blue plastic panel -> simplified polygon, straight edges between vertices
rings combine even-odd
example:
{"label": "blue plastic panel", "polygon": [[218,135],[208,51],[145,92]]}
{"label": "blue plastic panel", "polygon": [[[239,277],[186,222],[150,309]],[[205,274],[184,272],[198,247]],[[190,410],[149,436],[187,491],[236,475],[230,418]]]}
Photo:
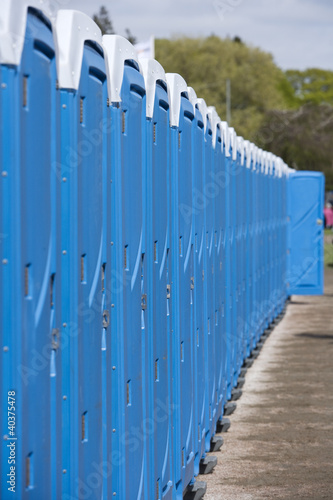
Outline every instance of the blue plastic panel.
{"label": "blue plastic panel", "polygon": [[224,381],[226,373],[226,334],[224,308],[225,298],[225,288],[226,282],[225,275],[226,271],[225,260],[225,245],[226,215],[224,206],[225,200],[225,168],[221,142],[222,142],[220,126],[218,124],[217,129],[214,161],[215,165],[211,188],[214,193],[214,220],[215,224],[214,237],[215,266],[214,270],[215,280],[215,294],[214,298],[215,304],[215,310],[213,319],[215,330],[215,392],[214,425],[216,428],[216,422],[223,413],[223,406],[226,401],[223,397],[224,393],[226,394],[226,385]]}
{"label": "blue plastic panel", "polygon": [[115,429],[118,441],[113,451],[119,450],[120,458],[116,463],[114,469],[118,477],[119,484],[115,483],[116,490],[122,498],[141,498],[146,495],[147,485],[147,466],[146,449],[149,432],[146,415],[146,372],[147,366],[146,357],[148,324],[147,309],[147,280],[145,246],[145,208],[143,204],[143,177],[146,149],[146,101],[144,79],[135,65],[125,63],[121,92],[122,103],[119,109],[121,126],[120,131],[113,129],[114,144],[119,141],[119,155],[117,163],[114,167],[115,197],[116,215],[114,219],[114,237],[113,242],[116,246],[118,259],[115,268],[120,279],[113,291],[114,303],[119,315],[117,324],[119,357],[117,366],[120,373],[118,380],[118,412],[119,424]]}
{"label": "blue plastic panel", "polygon": [[181,96],[179,127],[172,127],[170,131],[171,157],[171,220],[172,281],[171,279],[173,351],[173,398],[175,409],[173,414],[174,420],[174,458],[176,494],[181,497],[183,488],[190,482],[194,475],[194,416],[193,379],[191,375],[193,368],[193,336],[194,314],[193,293],[192,286],[194,275],[193,236],[192,219],[185,216],[184,209],[192,211],[192,163],[191,154],[192,122],[194,118],[192,105],[186,97]]}
{"label": "blue plastic panel", "polygon": [[290,174],[288,181],[288,235],[289,239],[288,250],[288,263],[287,286],[288,294],[305,295],[315,295],[323,293],[323,212],[324,190],[324,175],[317,172],[296,172]]}
{"label": "blue plastic panel", "polygon": [[110,304],[106,304],[107,271],[106,254],[106,137],[107,95],[105,62],[98,46],[85,43],[79,89],[75,91],[59,90],[58,101],[61,132],[61,172],[58,168],[58,175],[62,188],[62,303],[62,337],[66,343],[63,355],[63,447],[62,468],[67,471],[63,476],[63,492],[78,496],[89,493],[95,498],[99,497],[106,488],[106,479],[93,486],[88,479],[94,471],[93,464],[103,462],[107,455],[107,428],[101,424],[106,418],[106,407],[110,404],[111,390],[106,391],[106,360],[110,355],[110,339],[109,316]]}
{"label": "blue plastic panel", "polygon": [[169,136],[169,105],[166,84],[158,81],[156,85],[154,104],[154,112],[152,118],[147,120],[147,132],[146,136],[147,150],[146,194],[147,208],[147,242],[146,249],[148,284],[147,288],[148,316],[148,418],[153,425],[148,444],[148,498],[172,498],[173,485],[172,474],[172,423],[171,362],[172,358],[171,345],[171,319],[170,294],[171,290],[169,208],[170,185]]}
{"label": "blue plastic panel", "polygon": [[195,474],[199,473],[199,464],[201,457],[205,454],[206,448],[207,399],[205,383],[205,358],[207,337],[206,320],[206,311],[207,305],[206,301],[205,276],[206,265],[205,260],[205,195],[203,191],[205,176],[205,139],[204,118],[196,108],[192,131],[192,187],[193,226],[194,242],[194,275],[193,290],[195,315],[194,320],[194,390],[195,404],[194,425],[195,459]]}
{"label": "blue plastic panel", "polygon": [[[59,191],[54,168],[56,160],[56,125],[55,102],[56,70],[53,37],[50,23],[37,11],[29,10],[27,19],[26,36],[20,66],[16,68],[2,66],[0,70],[1,88],[1,119],[5,125],[1,130],[1,168],[2,172],[1,215],[1,300],[3,307],[1,313],[1,332],[3,349],[2,400],[3,408],[7,407],[7,391],[15,391],[16,406],[16,493],[18,498],[56,498],[60,493],[61,470],[58,466],[61,455],[61,432],[61,355],[59,351],[60,297],[61,270],[57,250],[57,202]],[[7,473],[8,448],[3,447],[3,478]],[[8,485],[4,480],[1,485],[1,498],[8,498]],[[2,421],[2,435],[8,435],[8,419]]]}

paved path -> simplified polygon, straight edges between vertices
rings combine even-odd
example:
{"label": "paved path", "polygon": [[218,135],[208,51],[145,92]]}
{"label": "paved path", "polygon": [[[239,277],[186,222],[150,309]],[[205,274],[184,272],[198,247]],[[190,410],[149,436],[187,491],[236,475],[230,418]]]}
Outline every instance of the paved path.
{"label": "paved path", "polygon": [[333,500],[333,269],[328,269],[325,278],[325,295],[320,297],[293,297],[285,317],[271,334],[254,364],[248,371],[242,397],[237,403],[237,409],[231,417],[231,428],[223,436],[225,440],[221,452],[215,453],[219,462],[212,475],[197,478],[207,482],[206,500],[268,500],[272,499],[295,500]]}

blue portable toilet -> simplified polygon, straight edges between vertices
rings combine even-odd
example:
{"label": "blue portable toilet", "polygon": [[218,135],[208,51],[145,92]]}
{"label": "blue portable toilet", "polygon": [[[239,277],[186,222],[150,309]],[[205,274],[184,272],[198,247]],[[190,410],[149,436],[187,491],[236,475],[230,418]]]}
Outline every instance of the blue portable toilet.
{"label": "blue portable toilet", "polygon": [[282,200],[280,211],[282,240],[281,243],[282,252],[281,255],[281,274],[279,274],[280,283],[281,289],[281,310],[282,310],[287,299],[286,283],[287,263],[288,248],[287,237],[287,191],[288,169],[287,165],[280,159],[279,160],[281,180]]}
{"label": "blue portable toilet", "polygon": [[288,201],[287,206],[288,255],[287,276],[286,282],[288,295],[317,295],[323,293],[323,218],[324,188],[325,176],[319,172],[311,172],[295,171],[290,169],[287,184]]}
{"label": "blue portable toilet", "polygon": [[[212,436],[215,431],[218,416],[219,396],[218,377],[221,372],[223,367],[222,356],[222,336],[218,327],[217,295],[216,285],[218,272],[217,247],[218,230],[217,229],[217,213],[216,208],[218,201],[222,196],[219,186],[214,181],[221,168],[222,151],[221,150],[221,142],[220,119],[214,107],[211,106],[207,109],[212,131],[212,157],[211,170],[206,172],[207,208],[208,215],[207,220],[211,223],[206,227],[207,241],[206,249],[207,261],[207,311],[208,319],[207,323],[208,355],[207,359],[208,373],[208,394],[210,425],[210,432]],[[222,322],[219,323],[221,328]],[[218,298],[221,299],[221,294]]]}
{"label": "blue portable toilet", "polygon": [[193,287],[194,313],[193,342],[194,362],[193,366],[195,406],[194,419],[195,467],[195,475],[199,474],[199,464],[206,451],[207,400],[205,382],[207,338],[206,321],[207,309],[205,280],[204,280],[206,265],[205,240],[206,236],[205,227],[205,195],[203,191],[205,179],[205,167],[207,116],[208,111],[205,101],[197,98],[195,91],[188,86],[189,99],[193,107],[194,117],[192,131],[192,209],[193,213],[194,263],[194,276]]}
{"label": "blue portable toilet", "polygon": [[231,308],[232,306],[230,288],[232,275],[230,269],[231,247],[230,243],[231,227],[230,229],[231,219],[230,209],[231,201],[231,168],[230,164],[231,160],[231,138],[228,123],[224,121],[220,121],[221,134],[221,143],[224,166],[222,177],[224,181],[222,184],[224,192],[222,209],[225,215],[224,225],[225,223],[225,231],[222,239],[223,249],[223,253],[225,256],[225,267],[222,261],[223,278],[225,286],[223,314],[224,340],[226,354],[224,382],[223,384],[224,401],[230,400],[231,392],[233,386],[232,381],[233,377],[231,374],[232,370],[231,365],[232,357],[231,355],[233,342],[232,331],[232,327]]}
{"label": "blue portable toilet", "polygon": [[237,158],[238,162],[237,179],[237,206],[236,210],[237,222],[236,245],[238,276],[237,294],[238,300],[237,334],[241,341],[241,348],[238,361],[238,366],[241,367],[246,356],[246,323],[245,308],[246,304],[245,297],[245,258],[246,254],[245,239],[245,217],[246,203],[245,180],[246,169],[245,164],[245,147],[243,137],[237,136]]}
{"label": "blue portable toilet", "polygon": [[255,334],[255,345],[258,341],[260,336],[262,317],[262,310],[261,277],[261,259],[262,255],[261,246],[261,228],[262,206],[261,188],[262,170],[262,157],[263,151],[258,147],[257,155],[257,159],[254,182],[255,183],[254,194],[254,201],[255,213],[254,217],[255,221],[255,245],[254,249],[255,271],[255,315],[256,319]]}
{"label": "blue portable toilet", "polygon": [[61,236],[62,280],[62,323],[61,336],[67,344],[62,357],[62,424],[63,428],[62,445],[62,467],[64,471],[62,481],[62,493],[76,496],[92,494],[101,496],[103,491],[111,490],[105,474],[96,482],[90,479],[96,472],[92,465],[104,463],[110,450],[110,430],[106,425],[107,416],[110,412],[111,405],[107,366],[111,364],[110,303],[107,292],[110,273],[110,260],[107,264],[107,226],[108,222],[107,201],[107,164],[106,160],[107,136],[107,95],[106,70],[100,29],[87,15],[71,10],[59,10],[55,24],[58,81],[57,108],[60,134],[58,180],[61,186]]}
{"label": "blue portable toilet", "polygon": [[231,343],[231,388],[236,387],[238,376],[238,354],[241,349],[241,340],[237,335],[237,326],[238,304],[237,289],[239,269],[237,267],[237,253],[236,242],[237,220],[237,176],[238,172],[237,155],[237,136],[235,130],[229,126],[230,146],[230,160],[228,163],[228,172],[230,177],[229,208],[230,217],[229,222],[230,268],[229,266],[230,280],[230,303],[231,325],[231,334],[232,338]]}
{"label": "blue portable toilet", "polygon": [[[60,307],[60,284],[61,270],[57,250],[59,243],[57,235],[57,212],[59,189],[53,166],[56,160],[56,125],[55,102],[56,70],[52,28],[47,3],[43,13],[40,2],[20,0],[16,2],[4,1],[0,8],[0,115],[2,123],[0,134],[1,187],[0,242],[0,331],[2,367],[2,405],[8,407],[8,396],[12,396],[16,415],[16,428],[8,426],[8,420],[1,420],[2,434],[9,445],[14,443],[16,460],[15,491],[20,498],[55,498],[59,494],[61,445],[56,438],[57,433],[61,434],[61,372],[59,347]],[[4,479],[9,474],[8,447],[3,446],[1,459]],[[8,484],[5,479],[1,485],[1,498],[8,498]]]}
{"label": "blue portable toilet", "polygon": [[268,187],[266,196],[267,200],[266,205],[267,209],[266,222],[266,233],[265,237],[266,243],[266,277],[265,282],[266,286],[266,290],[265,294],[267,306],[266,323],[264,329],[275,320],[275,304],[273,301],[274,279],[274,273],[275,255],[277,248],[277,242],[273,240],[275,239],[277,230],[275,218],[275,199],[278,187],[276,181],[274,157],[272,153],[267,153],[266,180],[266,184]]}
{"label": "blue portable toilet", "polygon": [[244,324],[245,346],[245,358],[249,357],[251,350],[250,346],[251,324],[251,258],[250,227],[251,221],[251,180],[252,150],[253,145],[250,141],[244,140],[244,164],[245,168],[244,177],[244,204],[245,206],[243,223],[245,252],[244,259],[244,281],[245,285],[244,298]]}
{"label": "blue portable toilet", "polygon": [[171,193],[171,267],[172,333],[173,400],[175,407],[173,413],[173,423],[174,431],[173,449],[175,492],[175,498],[182,498],[182,492],[194,477],[194,413],[193,380],[192,376],[193,366],[193,335],[194,313],[193,293],[194,269],[192,217],[192,129],[194,117],[193,107],[188,98],[187,85],[183,78],[177,74],[166,74],[167,79],[170,109],[170,129],[171,173],[170,177]]}
{"label": "blue portable toilet", "polygon": [[249,315],[248,313],[249,345],[248,354],[251,352],[254,346],[254,334],[256,322],[255,313],[255,299],[254,295],[255,291],[254,284],[254,269],[255,271],[254,262],[254,195],[253,191],[254,187],[254,176],[256,164],[256,159],[257,147],[251,142],[248,147],[247,157],[248,179],[247,190],[248,188],[248,204],[249,208],[248,213],[248,264],[249,268],[248,275]]}
{"label": "blue portable toilet", "polygon": [[145,190],[146,150],[146,94],[144,78],[140,71],[135,48],[125,38],[115,35],[104,35],[103,42],[106,60],[108,84],[109,120],[111,120],[111,128],[109,154],[111,168],[109,184],[110,201],[108,212],[111,216],[111,231],[108,243],[110,251],[111,267],[111,348],[112,370],[110,376],[112,380],[112,405],[111,410],[114,421],[110,434],[110,448],[114,457],[121,457],[113,460],[112,494],[124,498],[147,498],[147,455],[148,439],[151,428],[147,419],[147,339],[149,328],[147,311],[150,306],[147,299],[146,219]]}
{"label": "blue portable toilet", "polygon": [[146,194],[146,252],[148,281],[147,286],[148,321],[147,350],[148,365],[147,370],[147,418],[154,423],[152,432],[147,442],[148,464],[148,498],[172,498],[173,488],[172,461],[172,394],[171,365],[172,361],[171,334],[170,280],[171,276],[170,261],[170,221],[169,204],[170,194],[169,105],[165,72],[159,63],[152,59],[142,59],[140,63],[145,82],[146,92],[146,170],[145,174]]}
{"label": "blue portable toilet", "polygon": [[271,223],[271,206],[270,208],[272,192],[269,155],[265,150],[263,153],[263,159],[261,183],[262,200],[261,229],[261,253],[262,251],[260,266],[261,264],[261,275],[262,297],[262,319],[260,329],[260,336],[270,323],[269,316],[269,287],[270,271],[269,267],[270,263],[269,240],[269,234]]}

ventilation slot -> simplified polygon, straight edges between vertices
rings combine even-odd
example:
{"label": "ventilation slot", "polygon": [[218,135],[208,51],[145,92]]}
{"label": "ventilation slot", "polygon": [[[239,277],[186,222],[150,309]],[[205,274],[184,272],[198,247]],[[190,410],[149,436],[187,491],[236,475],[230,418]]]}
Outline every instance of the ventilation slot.
{"label": "ventilation slot", "polygon": [[130,406],[131,404],[131,381],[130,379],[127,383],[126,390],[126,396],[127,402],[127,406]]}
{"label": "ventilation slot", "polygon": [[80,101],[80,124],[84,123],[83,122],[83,118],[84,106],[83,101],[84,103],[84,98],[81,98]]}
{"label": "ventilation slot", "polygon": [[82,427],[81,432],[81,436],[82,442],[87,442],[88,440],[88,418],[87,411],[83,413],[81,417],[81,425]]}
{"label": "ventilation slot", "polygon": [[27,107],[28,103],[28,76],[24,76],[23,79],[23,107]]}
{"label": "ventilation slot", "polygon": [[123,111],[122,114],[122,133],[125,133],[126,127],[126,120],[125,113],[127,112]]}
{"label": "ventilation slot", "polygon": [[155,364],[155,381],[159,381],[159,359],[156,359]]}
{"label": "ventilation slot", "polygon": [[128,246],[127,244],[124,248],[124,266],[125,270],[128,270]]}
{"label": "ventilation slot", "polygon": [[30,293],[30,264],[29,264],[25,267],[24,280],[24,284],[25,296],[28,297],[29,297]]}
{"label": "ventilation slot", "polygon": [[85,284],[86,282],[86,254],[82,254],[81,257],[81,283]]}
{"label": "ventilation slot", "polygon": [[27,489],[31,489],[33,485],[33,454],[31,451],[26,458],[26,487]]}
{"label": "ventilation slot", "polygon": [[154,244],[154,262],[156,263],[158,262],[157,257],[157,241],[155,241]]}

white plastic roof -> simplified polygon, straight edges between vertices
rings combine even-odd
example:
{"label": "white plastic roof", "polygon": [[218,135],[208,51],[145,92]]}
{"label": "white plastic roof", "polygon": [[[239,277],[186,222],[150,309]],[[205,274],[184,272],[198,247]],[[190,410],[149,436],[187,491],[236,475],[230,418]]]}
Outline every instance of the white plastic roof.
{"label": "white plastic roof", "polygon": [[245,148],[244,141],[243,137],[239,136],[237,138],[237,149],[240,154],[241,158],[241,165],[244,165],[245,153]]}
{"label": "white plastic roof", "polygon": [[204,99],[200,98],[198,98],[196,103],[199,110],[202,116],[204,127],[204,131],[206,131],[207,125],[207,120],[208,108],[206,103]]}
{"label": "white plastic roof", "polygon": [[187,85],[185,81],[179,74],[173,73],[167,73],[166,76],[168,86],[168,90],[170,110],[170,126],[178,127],[179,125],[180,112],[181,102],[181,95],[185,92],[187,96]]}
{"label": "white plastic roof", "polygon": [[196,93],[193,88],[188,86],[187,89],[189,101],[190,101],[193,107],[193,112],[195,115],[195,109],[197,101],[197,97]]}
{"label": "white plastic roof", "polygon": [[246,160],[245,163],[246,168],[250,168],[251,162],[251,154],[252,144],[250,141],[246,140],[244,140],[244,144],[245,160]]}
{"label": "white plastic roof", "polygon": [[224,146],[225,156],[230,157],[231,140],[229,128],[228,123],[225,121],[221,121],[220,124],[222,136],[222,143],[221,147],[223,148]]}
{"label": "white plastic roof", "polygon": [[221,122],[221,120],[214,106],[209,106],[208,109],[208,115],[211,123],[212,129],[212,142],[214,149],[216,145],[217,131],[217,127]]}
{"label": "white plastic roof", "polygon": [[18,66],[20,63],[24,44],[26,28],[27,15],[28,7],[32,7],[42,11],[47,16],[51,19],[51,9],[48,0],[1,0],[0,11],[0,64],[6,64]]}
{"label": "white plastic roof", "polygon": [[166,82],[166,77],[165,72],[162,66],[154,59],[141,59],[140,62],[141,70],[145,81],[146,93],[146,115],[148,118],[152,118],[154,111],[155,94],[156,86],[156,82],[159,80]]}
{"label": "white plastic roof", "polygon": [[103,35],[103,44],[105,56],[108,80],[108,94],[110,102],[121,102],[121,98],[120,96],[123,79],[125,61],[134,61],[138,64],[138,58],[136,50],[130,42],[122,36],[116,35]]}
{"label": "white plastic roof", "polygon": [[102,48],[102,36],[99,28],[89,16],[78,11],[72,10],[59,10],[56,17],[54,35],[55,33],[55,40],[58,77],[58,82],[59,88],[65,88],[77,90],[79,86],[83,55],[85,42],[90,41],[97,42]]}
{"label": "white plastic roof", "polygon": [[232,151],[232,159],[235,160],[237,159],[237,135],[233,127],[229,127],[230,146]]}

